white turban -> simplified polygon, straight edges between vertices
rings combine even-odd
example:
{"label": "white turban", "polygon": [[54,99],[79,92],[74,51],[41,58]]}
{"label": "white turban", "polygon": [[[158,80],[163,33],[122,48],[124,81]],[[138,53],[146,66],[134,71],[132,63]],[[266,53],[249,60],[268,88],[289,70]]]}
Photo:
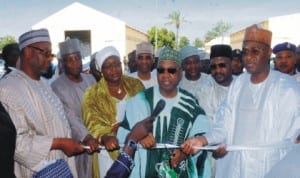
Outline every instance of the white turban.
{"label": "white turban", "polygon": [[101,50],[97,52],[96,51],[95,59],[96,65],[96,69],[99,71],[101,71],[102,66],[106,59],[107,59],[112,56],[117,56],[120,61],[120,55],[118,51],[115,47],[111,46],[108,46],[106,47]]}

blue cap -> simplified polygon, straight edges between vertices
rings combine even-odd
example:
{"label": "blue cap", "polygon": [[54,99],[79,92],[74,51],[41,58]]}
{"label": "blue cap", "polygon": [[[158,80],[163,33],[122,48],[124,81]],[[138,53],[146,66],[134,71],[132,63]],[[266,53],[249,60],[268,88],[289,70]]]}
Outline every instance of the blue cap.
{"label": "blue cap", "polygon": [[296,50],[296,45],[293,44],[288,42],[284,42],[284,43],[277,44],[275,47],[274,45],[273,52],[275,55],[276,53],[284,50],[288,50],[294,52],[295,54]]}

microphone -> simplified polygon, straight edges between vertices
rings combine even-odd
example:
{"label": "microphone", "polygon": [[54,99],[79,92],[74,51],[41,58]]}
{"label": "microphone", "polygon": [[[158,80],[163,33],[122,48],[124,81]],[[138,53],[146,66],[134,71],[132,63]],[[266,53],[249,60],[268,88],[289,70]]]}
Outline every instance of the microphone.
{"label": "microphone", "polygon": [[166,102],[162,99],[160,99],[156,105],[153,111],[154,112],[152,112],[150,117],[156,118],[159,114],[164,108],[166,104]]}

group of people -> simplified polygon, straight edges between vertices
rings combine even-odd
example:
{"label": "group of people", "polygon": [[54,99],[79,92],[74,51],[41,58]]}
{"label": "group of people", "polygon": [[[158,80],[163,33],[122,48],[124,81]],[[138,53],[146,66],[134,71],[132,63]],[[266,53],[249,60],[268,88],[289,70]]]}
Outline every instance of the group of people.
{"label": "group of people", "polygon": [[[117,49],[112,46],[105,47],[92,55],[91,64],[92,75],[82,73],[82,58],[78,39],[67,39],[59,44],[60,60],[63,72],[50,85],[42,76],[48,70],[53,57],[49,33],[47,29],[32,30],[21,35],[18,44],[20,60],[19,67],[13,66],[7,67],[8,71],[0,81],[1,140],[7,143],[1,152],[1,167],[8,177],[32,177],[45,176],[44,172],[45,168],[55,171],[62,167],[58,160],[62,160],[66,168],[59,174],[75,177],[202,177],[263,177],[267,175],[276,175],[286,155],[292,154],[300,133],[300,89],[296,67],[296,46],[290,43],[282,43],[275,46],[272,52],[271,45],[272,33],[255,25],[246,28],[242,49],[232,49],[229,45],[219,44],[211,47],[210,56],[210,75],[202,72],[198,47],[188,45],[179,50],[164,46],[160,51],[155,69],[153,71],[154,57],[153,46],[148,42],[137,43],[135,55],[136,72],[127,75],[123,73],[121,57]],[[153,116],[157,109],[157,103],[162,100],[166,103],[163,109]],[[275,71],[270,68],[271,52],[275,54]],[[204,147],[208,145],[217,147]]]}

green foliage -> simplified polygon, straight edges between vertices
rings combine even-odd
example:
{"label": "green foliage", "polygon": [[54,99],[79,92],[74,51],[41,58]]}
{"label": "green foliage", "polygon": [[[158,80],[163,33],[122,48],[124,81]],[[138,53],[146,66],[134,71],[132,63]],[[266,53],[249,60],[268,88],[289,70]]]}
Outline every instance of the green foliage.
{"label": "green foliage", "polygon": [[205,42],[208,42],[218,37],[222,37],[229,31],[232,26],[231,24],[223,22],[224,21],[219,21],[218,23],[217,21],[217,25],[216,23],[213,28],[205,34]]}
{"label": "green foliage", "polygon": [[189,39],[185,36],[182,36],[180,37],[179,48],[181,48],[185,46],[190,44],[190,43]]}
{"label": "green foliage", "polygon": [[[168,46],[174,48],[176,44],[175,43],[175,36],[174,32],[170,31],[169,31],[165,28],[160,28],[162,29],[157,28],[157,48],[159,48],[163,46]],[[154,47],[155,45],[155,36],[156,30],[155,32],[156,27],[151,27],[151,28],[148,32],[148,34],[150,38],[150,42]]]}
{"label": "green foliage", "polygon": [[205,47],[205,45],[204,41],[203,41],[198,38],[196,38],[193,44],[195,46],[199,48],[201,48]]}
{"label": "green foliage", "polygon": [[7,35],[6,36],[0,37],[0,51],[2,51],[3,47],[7,45],[7,44],[16,43],[17,42],[15,38],[13,36]]}

